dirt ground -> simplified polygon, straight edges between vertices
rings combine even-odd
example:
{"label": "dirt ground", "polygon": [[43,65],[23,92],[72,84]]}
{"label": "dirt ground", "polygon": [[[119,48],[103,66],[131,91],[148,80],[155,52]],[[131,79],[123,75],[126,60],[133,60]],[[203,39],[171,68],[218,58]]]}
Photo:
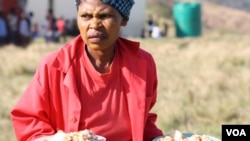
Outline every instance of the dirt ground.
{"label": "dirt ground", "polygon": [[227,7],[214,4],[205,2],[203,3],[202,4],[202,17],[203,25],[208,28],[216,29],[216,28],[229,30],[227,29],[229,29],[236,32],[250,34],[250,12],[247,12],[242,10],[238,10]]}

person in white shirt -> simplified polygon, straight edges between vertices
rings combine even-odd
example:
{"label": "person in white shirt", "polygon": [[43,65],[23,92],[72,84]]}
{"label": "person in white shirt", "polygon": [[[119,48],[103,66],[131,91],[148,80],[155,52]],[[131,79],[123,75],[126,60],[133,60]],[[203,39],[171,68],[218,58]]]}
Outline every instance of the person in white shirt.
{"label": "person in white shirt", "polygon": [[159,23],[155,23],[152,29],[152,35],[151,33],[152,38],[157,39],[161,37],[161,30],[158,24]]}

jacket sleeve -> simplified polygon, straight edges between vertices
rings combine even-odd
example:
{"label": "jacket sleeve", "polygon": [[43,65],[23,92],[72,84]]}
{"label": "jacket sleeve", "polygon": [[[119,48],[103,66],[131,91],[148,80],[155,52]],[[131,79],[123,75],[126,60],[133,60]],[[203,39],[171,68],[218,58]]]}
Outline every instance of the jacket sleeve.
{"label": "jacket sleeve", "polygon": [[155,137],[163,135],[163,133],[156,125],[157,115],[156,113],[152,113],[151,111],[156,102],[157,96],[157,87],[158,83],[157,74],[156,65],[151,55],[149,55],[148,59],[147,57],[148,62],[147,75],[147,93],[146,104],[147,102],[146,110],[148,110],[148,112],[146,112],[146,120],[144,132],[144,140],[151,141],[152,141]]}
{"label": "jacket sleeve", "polygon": [[32,80],[25,91],[11,111],[11,118],[15,134],[18,141],[31,141],[41,136],[45,136],[54,134],[55,130],[52,127],[49,119],[50,115],[50,112],[48,96],[48,89],[46,88],[48,85],[48,80],[47,82],[48,76],[48,72],[47,68],[45,64],[40,64]]}

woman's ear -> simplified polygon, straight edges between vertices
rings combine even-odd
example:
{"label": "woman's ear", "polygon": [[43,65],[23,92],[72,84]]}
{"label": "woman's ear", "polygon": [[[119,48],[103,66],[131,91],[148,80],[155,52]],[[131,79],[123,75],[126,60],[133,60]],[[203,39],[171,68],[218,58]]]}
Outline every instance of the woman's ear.
{"label": "woman's ear", "polygon": [[126,26],[128,21],[128,19],[127,21],[124,17],[122,20],[121,26]]}

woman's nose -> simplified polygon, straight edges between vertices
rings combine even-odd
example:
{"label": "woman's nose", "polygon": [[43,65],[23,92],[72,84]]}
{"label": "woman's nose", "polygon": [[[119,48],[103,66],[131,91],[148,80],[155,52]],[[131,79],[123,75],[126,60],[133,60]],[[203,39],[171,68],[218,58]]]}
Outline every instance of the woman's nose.
{"label": "woman's nose", "polygon": [[97,18],[93,18],[90,23],[90,28],[95,29],[97,29],[101,27],[102,25],[101,20]]}

